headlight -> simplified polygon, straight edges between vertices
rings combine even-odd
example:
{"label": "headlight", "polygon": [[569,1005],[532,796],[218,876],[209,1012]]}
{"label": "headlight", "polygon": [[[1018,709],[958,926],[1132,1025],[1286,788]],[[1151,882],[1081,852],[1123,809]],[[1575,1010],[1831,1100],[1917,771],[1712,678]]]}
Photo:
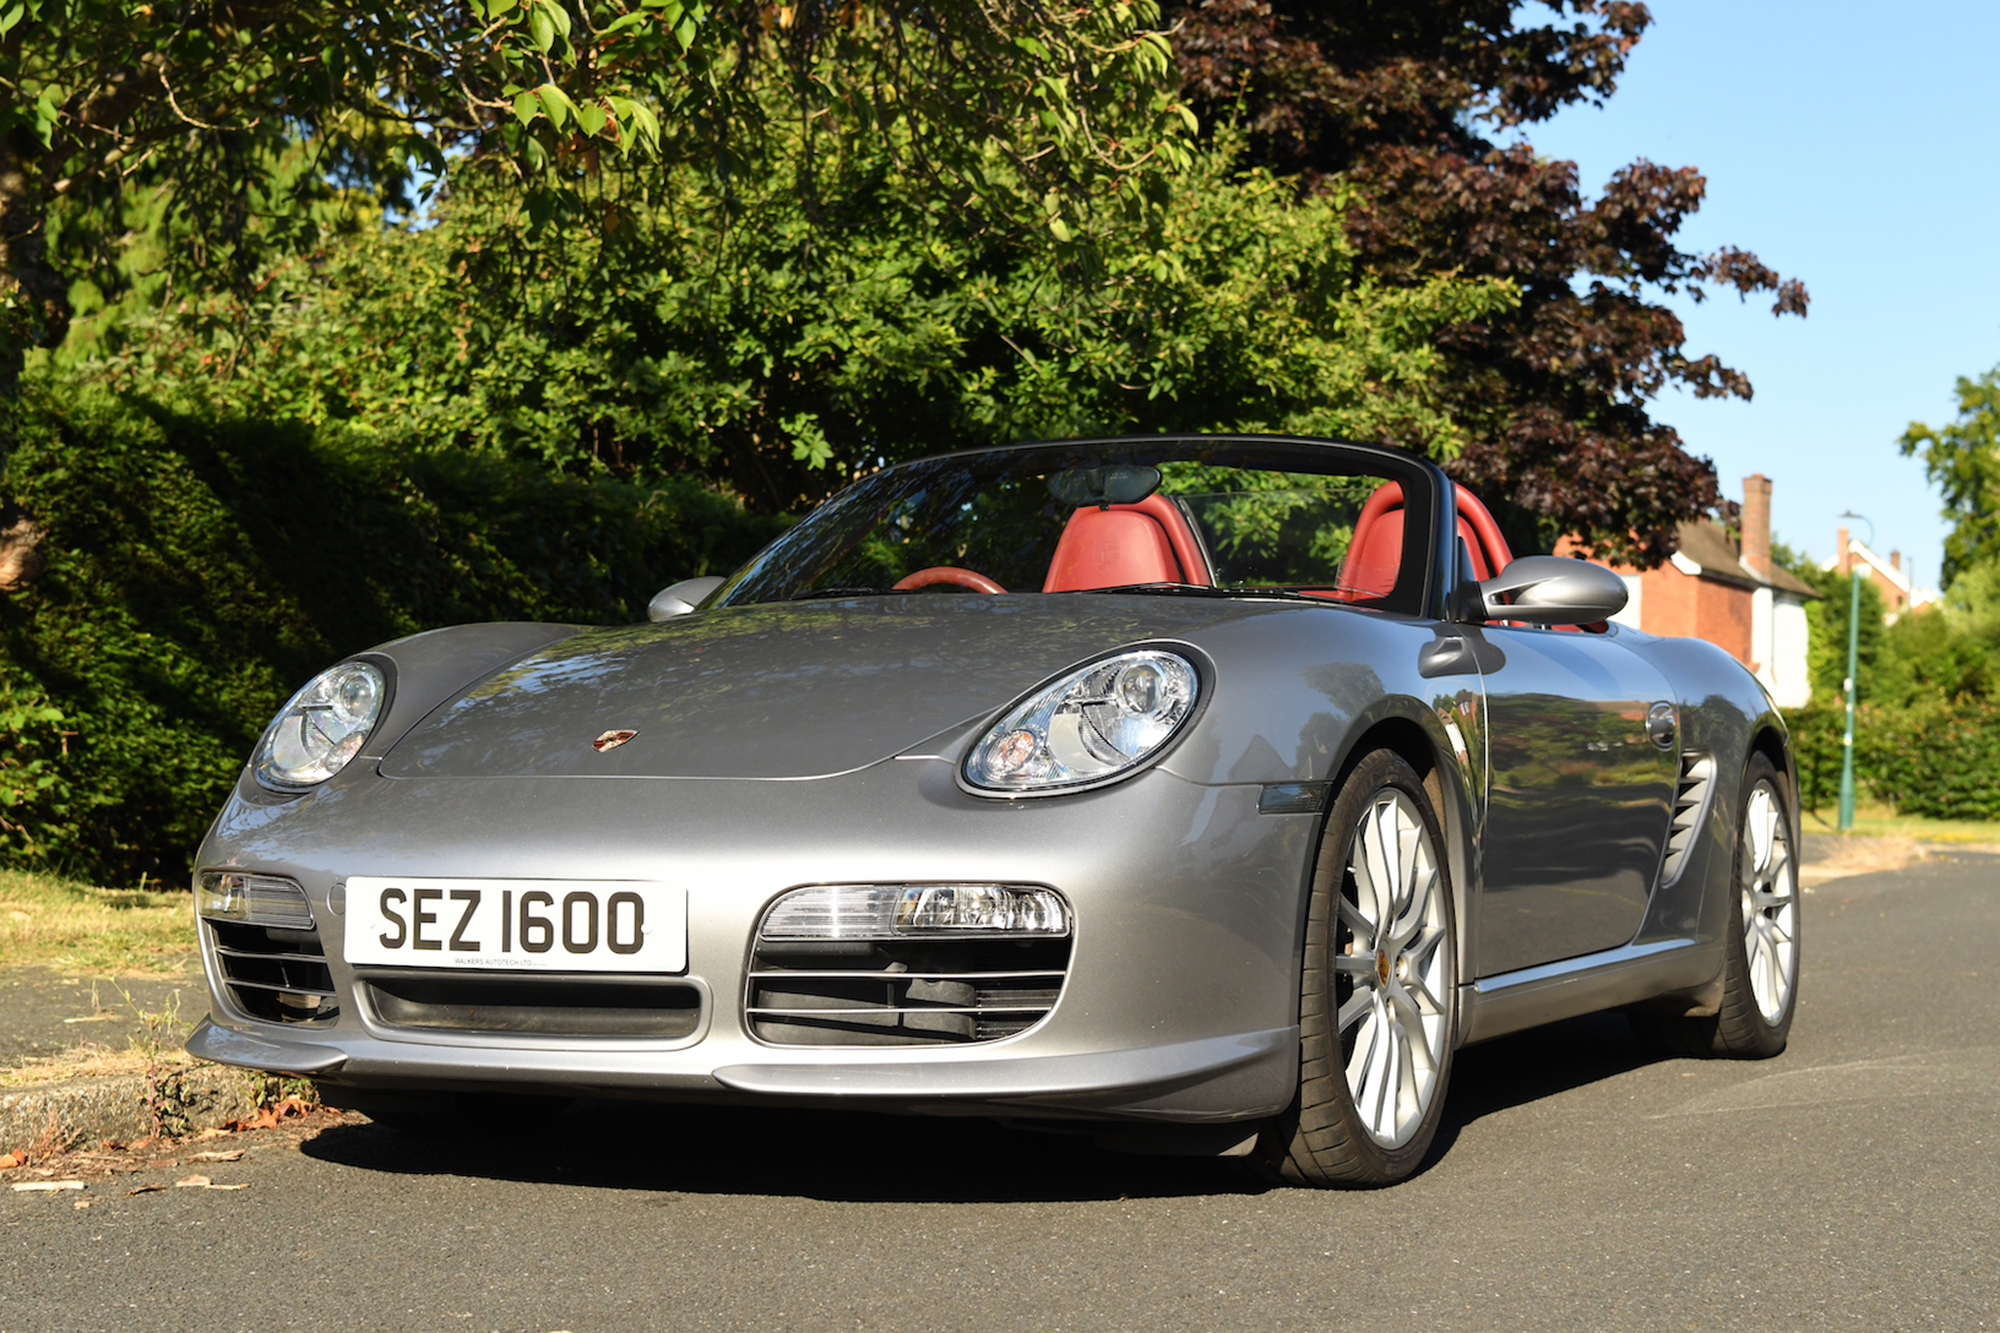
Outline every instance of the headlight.
{"label": "headlight", "polygon": [[965,763],[965,778],[973,787],[1000,792],[1038,792],[1093,785],[1133,768],[1155,753],[1191,716],[1198,696],[1199,678],[1191,662],[1172,652],[1149,649],[1125,652],[1078,669],[1008,711],[973,748]]}
{"label": "headlight", "polygon": [[375,665],[349,661],[322,673],[291,699],[265,733],[254,756],[253,771],[260,782],[283,789],[298,789],[318,784],[333,776],[358,753],[378,719],[386,693],[385,677]]}

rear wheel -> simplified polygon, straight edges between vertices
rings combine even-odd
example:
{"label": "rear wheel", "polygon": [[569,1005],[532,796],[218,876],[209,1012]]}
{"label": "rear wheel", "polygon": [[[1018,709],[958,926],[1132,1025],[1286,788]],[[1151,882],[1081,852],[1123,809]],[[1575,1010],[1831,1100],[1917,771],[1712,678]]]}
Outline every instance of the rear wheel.
{"label": "rear wheel", "polygon": [[1301,1074],[1298,1098],[1261,1136],[1258,1157],[1265,1170],[1290,1183],[1358,1187],[1389,1185],[1410,1176],[1422,1162],[1438,1127],[1456,1036],[1455,920],[1439,822],[1419,776],[1399,755],[1379,750],[1359,762],[1335,803],[1322,839],[1309,902],[1301,991]]}
{"label": "rear wheel", "polygon": [[1768,757],[1758,753],[1746,768],[1730,896],[1731,918],[1726,937],[1722,997],[1716,1014],[1697,1017],[1671,1017],[1641,1012],[1631,1015],[1640,1035],[1673,1054],[1764,1059],[1784,1050],[1795,1009],[1800,956],[1799,897],[1791,836],[1792,824],[1788,784]]}

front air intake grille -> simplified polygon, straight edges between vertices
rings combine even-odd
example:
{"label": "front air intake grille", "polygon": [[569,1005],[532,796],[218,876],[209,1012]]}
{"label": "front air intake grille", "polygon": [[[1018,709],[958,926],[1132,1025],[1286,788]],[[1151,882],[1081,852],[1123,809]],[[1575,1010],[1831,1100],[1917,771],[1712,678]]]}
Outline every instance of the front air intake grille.
{"label": "front air intake grille", "polygon": [[1681,760],[1681,770],[1665,854],[1661,867],[1660,882],[1664,887],[1677,879],[1701,827],[1712,794],[1715,763],[1712,754],[1701,752],[1685,752]]}
{"label": "front air intake grille", "polygon": [[1067,973],[1071,939],[1010,940],[758,941],[748,980],[746,1014],[751,1033],[763,1041],[784,1045],[853,1046],[961,1044],[995,1040],[1019,1033],[1039,1022],[1055,1005]]}
{"label": "front air intake grille", "polygon": [[254,1018],[281,1023],[329,1023],[338,1015],[333,984],[316,929],[291,929],[206,918],[223,983],[240,1009]]}
{"label": "front air intake grille", "polygon": [[428,1031],[558,1036],[675,1039],[692,1035],[699,1026],[702,1010],[702,991],[683,982],[655,982],[624,979],[521,975],[430,975],[369,972],[359,978],[369,1006],[384,1027]]}

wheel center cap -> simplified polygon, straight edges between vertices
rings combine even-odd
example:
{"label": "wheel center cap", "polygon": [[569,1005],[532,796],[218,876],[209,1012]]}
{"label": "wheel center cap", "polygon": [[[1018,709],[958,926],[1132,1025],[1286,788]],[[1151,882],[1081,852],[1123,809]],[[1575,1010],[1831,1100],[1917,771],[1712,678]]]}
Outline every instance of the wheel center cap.
{"label": "wheel center cap", "polygon": [[1390,975],[1390,960],[1386,950],[1378,949],[1375,961],[1379,984],[1386,985]]}

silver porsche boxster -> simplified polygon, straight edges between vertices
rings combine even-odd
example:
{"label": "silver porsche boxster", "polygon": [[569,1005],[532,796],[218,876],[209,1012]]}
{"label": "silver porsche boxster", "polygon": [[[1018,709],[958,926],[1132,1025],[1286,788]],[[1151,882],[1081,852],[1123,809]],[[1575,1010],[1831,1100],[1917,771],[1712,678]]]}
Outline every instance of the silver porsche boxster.
{"label": "silver porsche boxster", "polygon": [[1389,1184],[1416,1170],[1433,1141],[1457,1047],[1572,1015],[1624,1007],[1645,1036],[1683,1054],[1766,1057],[1784,1048],[1799,982],[1795,777],[1785,725],[1756,679],[1716,647],[1612,625],[1627,587],[1602,566],[1543,555],[1515,559],[1487,509],[1427,461],[1393,450],[1295,438],[1193,436],[1061,441],[939,456],[873,471],[825,502],[736,572],[667,587],[638,626],[495,624],[438,629],[355,654],[306,684],[270,724],[198,854],[195,891],[213,1010],[188,1047],[211,1061],[314,1076],[339,1104],[407,1118],[464,1095],[631,1096],[994,1116],[1090,1133],[1114,1149],[1241,1156],[1295,1183]]}

